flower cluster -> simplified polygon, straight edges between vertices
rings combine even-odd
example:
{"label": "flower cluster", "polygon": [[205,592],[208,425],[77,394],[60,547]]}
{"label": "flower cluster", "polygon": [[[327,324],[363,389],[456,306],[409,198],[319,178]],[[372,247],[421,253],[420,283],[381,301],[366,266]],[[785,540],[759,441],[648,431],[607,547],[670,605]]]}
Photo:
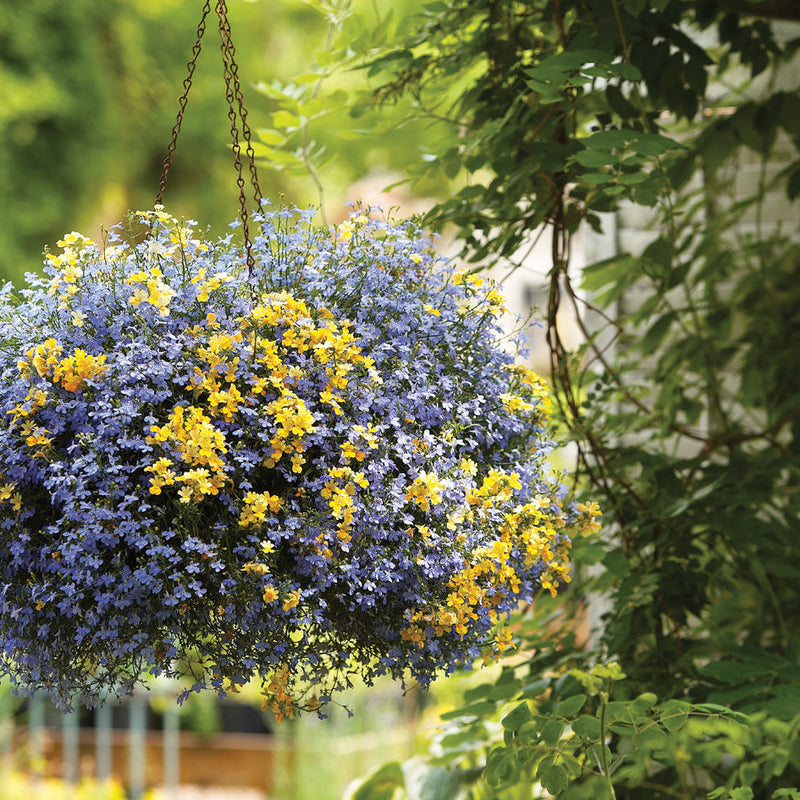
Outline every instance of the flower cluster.
{"label": "flower cluster", "polygon": [[413,224],[392,225],[357,213],[337,229],[314,228],[306,211],[263,211],[250,271],[232,237],[206,242],[191,222],[179,222],[158,207],[113,233],[101,246],[74,232],[59,242],[61,253],[46,255],[45,276],[32,276],[18,297],[7,285],[0,295],[0,537],[5,555],[0,570],[0,666],[21,690],[42,686],[64,700],[77,694],[90,701],[110,691],[128,691],[145,673],[193,675],[193,689],[229,690],[258,676],[267,706],[280,715],[321,707],[354,676],[412,676],[425,686],[436,675],[501,653],[512,641],[501,620],[542,587],[553,591],[566,575],[570,529],[592,524],[597,508],[570,506],[548,466],[547,393],[541,379],[514,362],[513,348],[497,326],[500,296],[488,282],[448,265]]}

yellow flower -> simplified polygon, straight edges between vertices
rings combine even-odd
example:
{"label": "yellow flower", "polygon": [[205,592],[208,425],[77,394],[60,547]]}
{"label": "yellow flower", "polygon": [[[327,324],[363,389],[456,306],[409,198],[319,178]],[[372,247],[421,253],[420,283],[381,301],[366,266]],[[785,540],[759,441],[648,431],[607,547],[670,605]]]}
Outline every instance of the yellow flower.
{"label": "yellow flower", "polygon": [[299,590],[291,590],[288,596],[285,600],[283,604],[283,610],[286,612],[294,608],[298,605],[300,600],[301,594]]}
{"label": "yellow flower", "polygon": [[268,585],[265,589],[263,593],[262,598],[265,603],[271,603],[275,601],[278,597],[278,592],[273,585]]}
{"label": "yellow flower", "polygon": [[408,489],[405,496],[406,501],[412,502],[421,507],[424,512],[430,511],[431,505],[439,505],[442,501],[441,492],[445,485],[440,480],[434,473],[428,472],[423,472],[414,480]]}
{"label": "yellow flower", "polygon": [[[179,496],[180,502],[186,504],[190,503],[193,497],[193,491],[191,487],[185,484],[179,491]],[[151,489],[152,492],[152,486]]]}
{"label": "yellow flower", "polygon": [[[239,527],[248,527],[260,524],[265,521],[267,512],[278,513],[283,505],[283,499],[276,495],[272,495],[268,492],[259,493],[253,492],[248,492],[243,499],[244,507],[240,516]],[[262,549],[266,552],[271,552],[271,543],[262,543]],[[270,550],[266,550],[266,546],[270,546]]]}
{"label": "yellow flower", "polygon": [[84,386],[86,381],[100,378],[110,369],[106,364],[107,356],[103,354],[94,357],[78,347],[72,355],[65,358],[54,365],[52,376],[54,382],[59,382],[68,391],[76,392]]}

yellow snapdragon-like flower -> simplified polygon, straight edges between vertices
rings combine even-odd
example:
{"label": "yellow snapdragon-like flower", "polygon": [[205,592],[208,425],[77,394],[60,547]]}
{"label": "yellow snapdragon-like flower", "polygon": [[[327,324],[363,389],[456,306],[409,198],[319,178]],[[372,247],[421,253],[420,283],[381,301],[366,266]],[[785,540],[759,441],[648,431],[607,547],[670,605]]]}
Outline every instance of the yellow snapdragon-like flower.
{"label": "yellow snapdragon-like flower", "polygon": [[16,512],[20,512],[22,505],[22,497],[15,484],[13,483],[0,484],[0,503],[9,503]]}
{"label": "yellow snapdragon-like flower", "polygon": [[145,302],[158,309],[160,316],[169,316],[169,304],[176,291],[163,281],[164,275],[159,267],[153,267],[147,271],[140,271],[132,273],[125,282],[135,288],[129,300],[130,305],[136,307]]}
{"label": "yellow snapdragon-like flower", "polygon": [[279,594],[276,588],[272,585],[268,585],[264,590],[262,597],[263,601],[268,604],[273,602],[279,598]]}
{"label": "yellow snapdragon-like flower", "polygon": [[107,356],[103,354],[94,357],[78,347],[72,355],[65,358],[57,363],[53,368],[52,378],[54,382],[60,382],[64,389],[72,392],[76,392],[84,387],[87,381],[100,378],[107,373],[109,368],[106,364]]}
{"label": "yellow snapdragon-like flower", "polygon": [[151,479],[151,493],[158,494],[163,486],[178,483],[184,484],[179,492],[180,501],[187,504],[193,500],[201,500],[203,496],[217,494],[227,481],[224,463],[222,457],[227,451],[224,433],[217,429],[201,408],[176,406],[171,413],[166,424],[151,426],[146,442],[174,448],[181,461],[191,468],[183,473],[167,473],[166,469],[172,465],[162,458],[146,469],[154,473]]}
{"label": "yellow snapdragon-like flower", "polygon": [[283,505],[283,499],[276,495],[272,495],[268,492],[259,493],[255,492],[248,492],[243,499],[243,508],[239,520],[239,526],[244,527],[249,527],[259,525],[265,521],[268,513],[277,514]]}
{"label": "yellow snapdragon-like flower", "polygon": [[465,269],[452,274],[451,280],[454,285],[463,285],[475,288],[479,288],[484,284],[484,279],[473,274],[469,270]]}
{"label": "yellow snapdragon-like flower", "polygon": [[431,506],[440,504],[442,500],[441,492],[445,487],[444,483],[434,473],[428,472],[422,472],[412,483],[408,489],[405,496],[406,501],[412,502],[420,507],[423,511],[428,512]]}
{"label": "yellow snapdragon-like flower", "polygon": [[40,377],[48,376],[53,368],[58,362],[63,351],[62,346],[52,337],[28,351],[27,355],[33,367]]}
{"label": "yellow snapdragon-like flower", "polygon": [[298,606],[301,598],[301,592],[296,589],[289,592],[283,604],[283,610],[288,611]]}
{"label": "yellow snapdragon-like flower", "polygon": [[351,239],[355,233],[363,227],[368,221],[368,217],[364,215],[357,215],[346,220],[338,225],[336,229],[337,238],[343,241],[347,241]]}

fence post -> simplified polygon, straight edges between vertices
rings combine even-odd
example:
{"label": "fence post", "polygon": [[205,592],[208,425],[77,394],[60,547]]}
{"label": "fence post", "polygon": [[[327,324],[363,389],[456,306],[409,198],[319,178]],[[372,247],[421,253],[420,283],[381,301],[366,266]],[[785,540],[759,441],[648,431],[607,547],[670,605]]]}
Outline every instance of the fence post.
{"label": "fence post", "polygon": [[38,773],[43,772],[44,746],[45,708],[44,699],[41,694],[35,693],[30,697],[28,714],[29,758],[30,767],[33,772]]}
{"label": "fence post", "polygon": [[168,800],[177,800],[177,794],[180,778],[180,762],[179,713],[177,705],[173,702],[166,707],[163,719],[163,765],[164,777],[163,784]]}
{"label": "fence post", "polygon": [[112,768],[112,744],[111,740],[112,734],[112,714],[110,706],[107,701],[95,708],[95,763],[96,779],[100,782],[106,782],[111,778]]}
{"label": "fence post", "polygon": [[79,771],[79,726],[78,711],[73,707],[62,714],[62,770],[63,780],[68,783],[74,784],[78,783]]}
{"label": "fence post", "polygon": [[4,684],[0,686],[0,751],[3,756],[9,756],[13,751],[14,730],[15,726],[13,712],[13,699],[7,686]]}
{"label": "fence post", "polygon": [[129,757],[129,792],[130,800],[142,800],[145,788],[145,780],[146,760],[145,753],[146,719],[147,706],[144,698],[140,693],[136,693],[130,698],[129,711],[129,726],[128,735]]}

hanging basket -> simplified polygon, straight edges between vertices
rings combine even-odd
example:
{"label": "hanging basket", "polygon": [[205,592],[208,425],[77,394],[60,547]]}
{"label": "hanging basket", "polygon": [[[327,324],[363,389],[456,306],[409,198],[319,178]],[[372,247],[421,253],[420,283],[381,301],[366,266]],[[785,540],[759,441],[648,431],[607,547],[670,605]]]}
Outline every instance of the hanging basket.
{"label": "hanging basket", "polygon": [[451,269],[412,223],[392,225],[357,214],[334,230],[313,228],[309,213],[280,210],[259,214],[250,275],[242,249],[229,238],[205,242],[194,227],[158,210],[137,215],[152,228],[150,236],[135,246],[118,230],[103,247],[74,232],[60,241],[61,253],[47,255],[46,278],[32,276],[19,296],[6,286],[2,293],[0,333],[0,533],[4,555],[0,591],[0,666],[20,691],[44,686],[65,704],[77,695],[89,703],[111,692],[128,692],[144,674],[193,676],[192,687],[225,690],[257,677],[269,707],[281,714],[321,706],[353,676],[411,676],[426,686],[435,675],[501,653],[511,639],[496,623],[544,587],[552,590],[565,575],[570,528],[592,517],[563,505],[564,490],[549,472],[545,390],[537,376],[515,364],[498,326],[499,296],[485,281]]}
{"label": "hanging basket", "polygon": [[[160,205],[210,7],[206,0],[154,211],[137,213],[100,245],[71,232],[46,259],[45,276],[29,276],[26,290],[0,289],[0,630],[0,668],[19,692],[45,688],[63,707],[130,691],[148,675],[189,676],[189,691],[211,688],[223,693],[256,678],[267,706],[278,715],[320,709],[354,678],[412,677],[425,687],[438,674],[500,655],[512,642],[500,621],[536,594],[566,579],[570,530],[592,522],[596,508],[566,505],[564,489],[548,467],[547,398],[540,378],[514,363],[512,342],[499,330],[500,296],[485,280],[452,269],[412,223],[392,225],[358,211],[336,229],[312,227],[312,212],[268,209],[261,199],[224,0],[216,2],[244,239],[204,240],[193,223],[173,219]],[[257,213],[247,214],[239,134],[244,141]]]}

